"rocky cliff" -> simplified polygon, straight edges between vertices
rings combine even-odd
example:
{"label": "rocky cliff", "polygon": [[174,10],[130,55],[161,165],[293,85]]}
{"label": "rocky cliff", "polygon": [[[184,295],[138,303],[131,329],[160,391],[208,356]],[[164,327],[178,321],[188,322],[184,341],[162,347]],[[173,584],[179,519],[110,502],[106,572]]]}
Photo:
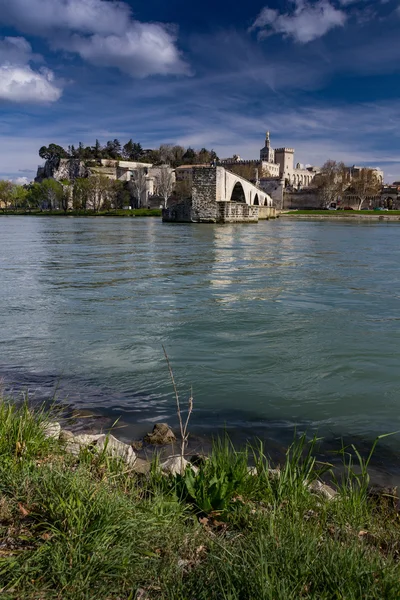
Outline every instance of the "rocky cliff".
{"label": "rocky cliff", "polygon": [[47,160],[43,168],[39,166],[35,180],[36,182],[40,183],[45,179],[52,178],[58,181],[66,180],[73,181],[78,178],[84,178],[90,176],[90,171],[83,161],[76,159],[57,159],[53,160]]}

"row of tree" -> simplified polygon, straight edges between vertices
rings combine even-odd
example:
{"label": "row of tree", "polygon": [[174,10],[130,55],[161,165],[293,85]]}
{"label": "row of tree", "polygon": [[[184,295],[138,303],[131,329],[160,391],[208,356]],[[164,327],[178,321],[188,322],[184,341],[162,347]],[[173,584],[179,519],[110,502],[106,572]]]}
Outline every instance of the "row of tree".
{"label": "row of tree", "polygon": [[97,139],[94,146],[86,146],[80,142],[78,146],[68,146],[67,150],[63,147],[53,143],[48,146],[42,146],[39,151],[39,155],[42,159],[47,160],[55,161],[62,158],[72,158],[87,161],[104,159],[121,160],[150,163],[154,165],[168,164],[175,168],[182,165],[201,164],[208,164],[219,159],[213,150],[208,150],[204,148],[195,151],[192,147],[186,148],[180,145],[164,144],[157,149],[144,150],[140,143],[135,142],[131,139],[124,145],[117,139],[108,141],[104,146]]}
{"label": "row of tree", "polygon": [[66,213],[69,208],[97,211],[101,208],[108,209],[112,207],[119,208],[130,202],[130,195],[122,182],[112,181],[103,176],[97,176],[84,179],[77,179],[73,184],[66,181],[61,183],[52,179],[46,179],[41,183],[35,183],[25,186],[16,185],[6,181],[0,181],[0,209],[4,212],[11,210],[62,210]]}
{"label": "row of tree", "polygon": [[[134,207],[147,206],[149,193],[147,169],[140,168],[133,171],[129,182],[124,182],[112,180],[102,174],[84,178],[78,178],[72,182],[67,180],[59,182],[51,178],[25,186],[20,186],[7,181],[0,181],[0,208],[3,212],[8,210],[61,209],[67,212],[70,207],[76,210],[91,210],[95,212],[100,210],[119,209],[127,206]],[[152,195],[158,198],[162,206],[166,207],[168,199],[173,195],[179,198],[188,198],[191,193],[191,186],[186,182],[175,182],[173,170],[166,166],[160,166],[152,179],[153,186]]]}
{"label": "row of tree", "polygon": [[370,202],[380,194],[382,189],[382,183],[375,170],[367,168],[362,168],[353,174],[343,162],[337,162],[329,159],[322,167],[320,171],[316,176],[313,182],[313,187],[315,187],[319,195],[321,201],[321,205],[325,208],[329,207],[331,203],[339,201],[343,204],[349,197],[357,203],[357,209],[361,210],[367,202]]}

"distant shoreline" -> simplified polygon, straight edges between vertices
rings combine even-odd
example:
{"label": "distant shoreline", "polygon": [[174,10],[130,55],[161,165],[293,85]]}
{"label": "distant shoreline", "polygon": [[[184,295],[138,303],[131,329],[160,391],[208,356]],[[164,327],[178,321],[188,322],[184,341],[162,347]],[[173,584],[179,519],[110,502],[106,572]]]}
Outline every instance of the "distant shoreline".
{"label": "distant shoreline", "polygon": [[132,217],[162,217],[162,209],[139,209],[127,210],[119,209],[117,210],[102,211],[96,212],[90,211],[71,211],[65,212],[60,210],[56,211],[12,211],[0,212],[0,217],[5,216],[25,216],[48,217],[48,216],[55,217]]}
{"label": "distant shoreline", "polygon": [[345,220],[382,221],[400,221],[400,211],[392,211],[388,212],[382,211],[320,211],[307,211],[299,211],[281,212],[279,216],[281,218],[301,220]]}

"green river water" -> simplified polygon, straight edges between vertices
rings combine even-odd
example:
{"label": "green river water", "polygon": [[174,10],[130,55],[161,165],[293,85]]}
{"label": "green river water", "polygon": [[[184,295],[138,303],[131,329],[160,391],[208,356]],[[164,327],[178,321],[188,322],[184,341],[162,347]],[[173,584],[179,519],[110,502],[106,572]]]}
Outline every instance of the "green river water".
{"label": "green river water", "polygon": [[[24,217],[0,218],[0,375],[7,390],[28,389],[38,399],[50,397],[56,386],[58,399],[72,406],[94,410],[112,420],[119,416],[128,436],[145,433],[156,420],[175,424],[174,401],[161,345],[166,346],[183,399],[192,385],[195,404],[192,427],[193,435],[206,439],[224,427],[240,440],[257,435],[278,446],[291,439],[294,429],[320,432],[334,445],[342,435],[367,446],[376,435],[400,429],[400,226],[388,223],[286,221],[282,219],[251,225],[170,225],[155,219]],[[384,442],[385,460],[395,472],[400,434]]]}

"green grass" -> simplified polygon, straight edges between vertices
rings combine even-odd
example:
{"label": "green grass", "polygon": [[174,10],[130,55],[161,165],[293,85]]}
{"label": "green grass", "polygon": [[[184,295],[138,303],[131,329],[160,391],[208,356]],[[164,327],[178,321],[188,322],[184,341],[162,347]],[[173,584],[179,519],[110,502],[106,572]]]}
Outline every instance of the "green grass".
{"label": "green grass", "polygon": [[115,216],[122,217],[159,217],[163,214],[161,209],[150,209],[140,208],[142,209],[126,210],[121,209],[95,212],[79,210],[75,211],[69,210],[66,214],[63,210],[55,211],[41,211],[37,210],[27,211],[23,210],[13,211],[9,210],[5,212],[0,212],[0,216],[8,215],[17,216],[54,216],[63,217],[67,216],[104,217],[110,216],[115,217]]}
{"label": "green grass", "polygon": [[334,211],[328,210],[290,210],[290,213],[284,213],[282,214],[299,215],[320,215],[328,217],[339,217],[356,215],[371,216],[371,215],[376,216],[400,215],[400,211],[394,210],[389,211],[359,210],[338,210]]}
{"label": "green grass", "polygon": [[[390,498],[373,501],[368,495],[367,462],[363,461],[357,475],[347,456],[347,449],[341,450],[347,466],[338,486],[339,493],[333,502],[311,493],[305,483],[320,477],[330,466],[319,464],[315,458],[317,439],[309,441],[303,436],[289,448],[279,478],[269,475],[270,464],[262,445],[236,452],[227,438],[215,442],[210,458],[203,463],[197,476],[187,481],[186,474],[176,480],[160,475],[154,463],[150,476],[129,474],[119,463],[87,451],[76,457],[64,453],[61,443],[45,439],[42,426],[50,416],[43,409],[33,413],[26,402],[19,406],[5,400],[0,405],[0,590],[4,599],[120,600],[124,599],[209,600],[385,599],[398,599],[400,595],[400,526],[398,513]],[[249,459],[255,465],[257,476],[250,474],[247,468]]]}

